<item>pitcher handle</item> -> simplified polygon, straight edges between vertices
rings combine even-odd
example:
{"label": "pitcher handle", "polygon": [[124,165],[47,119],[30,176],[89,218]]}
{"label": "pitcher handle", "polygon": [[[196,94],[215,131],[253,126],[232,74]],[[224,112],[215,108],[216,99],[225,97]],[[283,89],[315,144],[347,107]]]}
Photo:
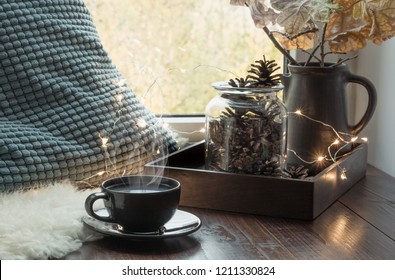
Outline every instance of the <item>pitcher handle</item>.
{"label": "pitcher handle", "polygon": [[377,103],[377,95],[375,87],[371,81],[370,81],[366,78],[362,76],[356,75],[350,73],[347,77],[347,82],[352,83],[356,83],[362,85],[367,90],[368,96],[368,104],[365,112],[361,119],[356,125],[352,126],[351,127],[351,131],[352,135],[356,135],[365,127],[372,117]]}

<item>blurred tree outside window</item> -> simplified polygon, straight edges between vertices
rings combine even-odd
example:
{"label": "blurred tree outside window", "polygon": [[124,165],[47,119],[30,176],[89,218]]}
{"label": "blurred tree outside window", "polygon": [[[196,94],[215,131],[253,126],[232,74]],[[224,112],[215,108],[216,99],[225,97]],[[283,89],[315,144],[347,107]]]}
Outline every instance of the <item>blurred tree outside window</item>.
{"label": "blurred tree outside window", "polygon": [[90,11],[104,46],[114,64],[123,75],[127,83],[151,111],[159,115],[204,114],[205,106],[217,92],[210,85],[215,82],[246,75],[251,63],[265,55],[267,59],[274,59],[282,66],[282,55],[275,48],[263,31],[256,28],[251,18],[249,9],[239,6],[232,6],[228,0],[84,0]]}

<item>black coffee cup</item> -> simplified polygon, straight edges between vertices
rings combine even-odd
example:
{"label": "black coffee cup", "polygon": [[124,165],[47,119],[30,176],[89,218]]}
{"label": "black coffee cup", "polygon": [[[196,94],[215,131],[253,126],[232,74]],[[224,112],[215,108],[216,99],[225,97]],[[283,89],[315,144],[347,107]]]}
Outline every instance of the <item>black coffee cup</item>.
{"label": "black coffee cup", "polygon": [[[103,182],[101,186],[102,191],[88,196],[85,202],[85,208],[88,214],[98,220],[118,224],[121,230],[127,232],[156,232],[172,218],[176,211],[179,203],[180,195],[180,183],[176,180],[171,178],[146,175],[132,175],[113,178]],[[109,214],[108,216],[99,216],[93,209],[93,203],[99,199],[103,199],[106,208]]]}

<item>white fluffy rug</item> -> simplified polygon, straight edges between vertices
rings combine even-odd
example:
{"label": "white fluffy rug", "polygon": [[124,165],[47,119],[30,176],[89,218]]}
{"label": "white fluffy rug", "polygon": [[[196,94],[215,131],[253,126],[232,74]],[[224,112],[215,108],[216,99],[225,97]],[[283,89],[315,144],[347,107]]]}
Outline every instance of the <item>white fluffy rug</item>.
{"label": "white fluffy rug", "polygon": [[79,191],[68,183],[60,183],[52,186],[39,188],[26,191],[0,195],[0,259],[4,260],[27,259],[37,259],[60,258],[80,248],[82,242],[91,241],[102,237],[83,226],[81,219],[86,213],[84,207],[84,201],[89,194],[97,190],[92,190]]}

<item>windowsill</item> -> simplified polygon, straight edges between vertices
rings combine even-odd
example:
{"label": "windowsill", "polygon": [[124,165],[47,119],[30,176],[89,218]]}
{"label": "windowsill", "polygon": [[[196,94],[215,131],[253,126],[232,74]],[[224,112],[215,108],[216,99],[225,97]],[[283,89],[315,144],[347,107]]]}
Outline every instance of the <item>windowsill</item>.
{"label": "windowsill", "polygon": [[176,117],[178,116],[170,117],[163,117],[159,118],[165,123],[168,124],[169,128],[178,136],[182,138],[186,138],[188,143],[198,142],[204,139],[205,116],[184,116]]}

